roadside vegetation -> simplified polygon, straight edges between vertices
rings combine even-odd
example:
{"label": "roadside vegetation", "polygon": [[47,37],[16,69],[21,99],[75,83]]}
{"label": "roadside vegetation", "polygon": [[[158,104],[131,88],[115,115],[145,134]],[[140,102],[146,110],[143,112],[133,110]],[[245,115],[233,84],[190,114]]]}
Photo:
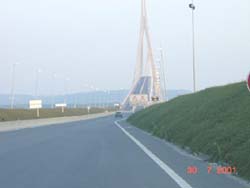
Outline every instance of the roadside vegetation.
{"label": "roadside vegetation", "polygon": [[[8,109],[0,109],[0,122],[9,121],[20,120],[37,119],[37,114],[36,110],[22,109],[12,109],[14,110]],[[86,115],[88,114],[88,110],[85,108],[75,108],[77,109],[71,108],[66,108],[64,113],[61,112],[61,109],[57,108],[59,109],[40,109],[40,118],[48,118],[57,117],[76,116]],[[100,113],[107,111],[114,111],[114,109],[92,108],[89,112],[89,114]]]}
{"label": "roadside vegetation", "polygon": [[244,82],[217,87],[207,89],[194,94],[185,95],[177,98],[166,103],[152,106],[131,116],[128,120],[130,123],[161,138],[174,143],[184,148],[190,148],[193,153],[198,153],[207,154],[210,158],[211,162],[225,163],[232,166],[235,166],[240,176],[246,179],[250,180],[250,94]]}

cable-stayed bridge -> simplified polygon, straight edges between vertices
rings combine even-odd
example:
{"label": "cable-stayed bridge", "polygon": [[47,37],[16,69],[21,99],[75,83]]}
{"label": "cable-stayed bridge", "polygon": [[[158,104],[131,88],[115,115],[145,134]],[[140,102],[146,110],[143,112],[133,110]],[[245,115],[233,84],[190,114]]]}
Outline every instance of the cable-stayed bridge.
{"label": "cable-stayed bridge", "polygon": [[141,106],[145,107],[164,100],[163,93],[163,89],[165,93],[165,91],[162,87],[160,74],[159,67],[157,67],[154,59],[153,50],[150,37],[148,26],[148,22],[146,6],[146,0],[142,0],[141,5],[141,17],[140,30],[138,48],[137,55],[137,59],[133,82],[129,93],[123,102],[123,109],[129,110]]}

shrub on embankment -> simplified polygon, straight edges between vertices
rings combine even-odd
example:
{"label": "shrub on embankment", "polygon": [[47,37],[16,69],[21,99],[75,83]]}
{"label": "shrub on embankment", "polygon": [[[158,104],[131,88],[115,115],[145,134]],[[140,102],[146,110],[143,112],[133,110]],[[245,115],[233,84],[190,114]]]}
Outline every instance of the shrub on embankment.
{"label": "shrub on embankment", "polygon": [[211,88],[192,94],[181,96],[166,103],[152,106],[131,116],[128,120],[130,123],[155,135],[166,140],[177,144],[183,147],[189,147],[194,153],[203,153],[209,155],[211,161],[220,162],[224,162],[237,167],[237,170],[240,176],[244,178],[250,179],[250,94],[244,82],[218,87]]}

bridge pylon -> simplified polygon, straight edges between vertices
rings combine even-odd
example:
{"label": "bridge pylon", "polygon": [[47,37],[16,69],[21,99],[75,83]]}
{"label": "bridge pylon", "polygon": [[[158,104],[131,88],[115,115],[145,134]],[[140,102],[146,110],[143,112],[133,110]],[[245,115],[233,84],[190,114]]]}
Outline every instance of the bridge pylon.
{"label": "bridge pylon", "polygon": [[151,41],[148,26],[148,19],[146,5],[146,0],[141,0],[141,15],[139,39],[137,54],[136,65],[134,75],[134,79],[129,93],[123,102],[123,109],[133,109],[136,107],[144,107],[163,101],[159,70],[158,69],[155,63]]}

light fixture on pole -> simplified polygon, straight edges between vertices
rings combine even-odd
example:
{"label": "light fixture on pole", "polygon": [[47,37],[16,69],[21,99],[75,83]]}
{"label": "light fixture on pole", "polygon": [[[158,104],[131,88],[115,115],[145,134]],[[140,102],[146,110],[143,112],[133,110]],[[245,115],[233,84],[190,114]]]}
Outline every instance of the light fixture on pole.
{"label": "light fixture on pole", "polygon": [[193,0],[192,1],[192,2],[193,3],[189,4],[189,7],[192,11],[192,38],[193,54],[193,91],[196,92],[196,67],[195,51],[195,25],[194,12],[196,8],[193,2]]}

